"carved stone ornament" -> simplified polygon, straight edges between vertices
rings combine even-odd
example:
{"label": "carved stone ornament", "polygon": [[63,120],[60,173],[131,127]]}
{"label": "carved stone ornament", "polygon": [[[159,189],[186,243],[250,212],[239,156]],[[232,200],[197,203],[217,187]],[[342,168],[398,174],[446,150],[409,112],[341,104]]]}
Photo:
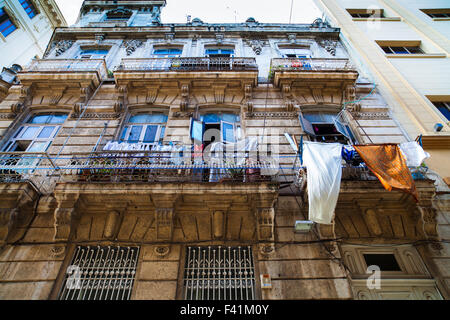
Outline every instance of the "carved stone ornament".
{"label": "carved stone ornament", "polygon": [[21,113],[24,109],[24,105],[21,103],[15,103],[11,105],[11,112],[16,115]]}
{"label": "carved stone ornament", "polygon": [[248,46],[252,48],[256,55],[260,55],[264,46],[267,44],[267,41],[259,39],[247,39],[246,42]]}
{"label": "carved stone ornament", "polygon": [[134,39],[132,40],[124,40],[121,46],[123,48],[125,48],[127,55],[128,56],[129,56],[135,52],[137,48],[141,47],[143,45],[143,41]]}
{"label": "carved stone ornament", "polygon": [[157,256],[161,258],[167,256],[170,252],[170,246],[166,245],[162,245],[160,246],[155,246],[154,251]]}
{"label": "carved stone ornament", "polygon": [[171,240],[173,231],[173,226],[174,212],[173,208],[156,208],[155,211],[156,233],[157,240]]}
{"label": "carved stone ornament", "polygon": [[268,243],[266,244],[260,244],[259,247],[259,251],[261,255],[266,257],[269,255],[274,253],[275,251],[275,245],[272,243]]}
{"label": "carved stone ornament", "polygon": [[319,43],[321,47],[322,47],[329,53],[333,56],[337,55],[336,54],[337,41],[333,40],[328,40],[324,39],[326,40],[321,40]]}
{"label": "carved stone ornament", "polygon": [[60,40],[60,41],[52,43],[50,49],[46,54],[45,57],[47,57],[54,48],[56,48],[55,52],[55,56],[57,57],[61,55],[69,49],[71,48],[74,43],[74,41],[72,40]]}
{"label": "carved stone ornament", "polygon": [[256,211],[257,232],[258,236],[258,240],[272,240],[274,236],[274,219],[275,213],[273,208],[258,208]]}

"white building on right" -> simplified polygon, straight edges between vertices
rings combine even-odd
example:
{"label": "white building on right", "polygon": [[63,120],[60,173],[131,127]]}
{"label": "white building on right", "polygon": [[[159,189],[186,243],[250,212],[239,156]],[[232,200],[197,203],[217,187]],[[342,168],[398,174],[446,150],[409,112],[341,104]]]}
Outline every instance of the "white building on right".
{"label": "white building on right", "polygon": [[[450,0],[315,0],[320,9],[324,12],[327,21],[336,27],[340,27],[342,40],[353,57],[353,61],[359,61],[359,67],[365,72],[364,76],[373,81],[389,104],[394,118],[398,120],[410,140],[414,140],[421,136],[424,148],[432,155],[426,162],[429,167],[440,175],[446,183],[450,184],[450,23]],[[375,123],[371,133],[375,134],[378,129]],[[379,143],[385,142],[380,139]]]}

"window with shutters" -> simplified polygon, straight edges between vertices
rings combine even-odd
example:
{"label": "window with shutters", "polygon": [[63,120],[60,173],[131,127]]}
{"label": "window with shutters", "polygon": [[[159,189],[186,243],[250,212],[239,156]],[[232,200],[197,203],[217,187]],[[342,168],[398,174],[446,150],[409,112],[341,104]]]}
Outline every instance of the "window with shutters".
{"label": "window with shutters", "polygon": [[191,119],[191,138],[198,143],[203,143],[205,147],[214,142],[225,142],[234,143],[242,138],[242,134],[239,115],[228,113],[208,113],[200,116],[199,120]]}
{"label": "window with shutters", "polygon": [[300,113],[299,119],[304,132],[308,134],[313,141],[320,142],[337,142],[345,144],[356,142],[349,125],[343,121],[341,117],[337,118],[338,114],[333,114],[318,112],[313,113]]}
{"label": "window with shutters", "polygon": [[209,246],[207,247],[187,247],[186,254],[184,276],[184,290],[183,295],[185,300],[255,300],[255,269],[251,246],[243,247]]}

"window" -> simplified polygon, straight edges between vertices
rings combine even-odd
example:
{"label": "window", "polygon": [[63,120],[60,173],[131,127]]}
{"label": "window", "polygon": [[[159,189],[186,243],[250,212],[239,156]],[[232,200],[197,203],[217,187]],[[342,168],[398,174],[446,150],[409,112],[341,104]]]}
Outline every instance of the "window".
{"label": "window", "polygon": [[354,18],[384,18],[384,10],[382,9],[347,9],[348,13]]}
{"label": "window", "polygon": [[311,58],[311,50],[310,50],[306,48],[280,48],[280,51],[283,57],[286,58]]}
{"label": "window", "polygon": [[109,51],[108,49],[85,49],[87,50],[82,50],[78,58],[85,59],[104,59],[107,55]]}
{"label": "window", "polygon": [[207,247],[188,247],[186,251],[186,255],[184,275],[184,300],[255,300],[255,270],[251,247],[223,247],[209,246]]}
{"label": "window", "polygon": [[153,57],[158,58],[163,58],[180,57],[182,53],[182,49],[174,48],[157,48],[159,49],[154,49],[153,53]]}
{"label": "window", "polygon": [[227,113],[210,113],[201,115],[200,120],[196,120],[192,119],[191,124],[191,138],[198,142],[203,142],[205,147],[214,142],[227,142],[234,143],[242,138],[242,134],[240,126],[240,118],[238,115]]}
{"label": "window", "polygon": [[12,33],[13,31],[17,29],[17,28],[14,24],[11,19],[5,11],[4,8],[0,8],[0,31],[4,37],[6,37]]}
{"label": "window", "polygon": [[34,6],[31,2],[30,0],[19,0],[20,3],[29,17],[30,19],[34,18],[37,14],[36,8]]}
{"label": "window", "polygon": [[402,271],[396,259],[394,254],[363,254],[364,259],[368,267],[372,265],[378,266],[380,269],[380,271]]}
{"label": "window", "polygon": [[119,8],[106,12],[106,20],[118,20],[127,21],[132,15],[132,11],[130,10]]}
{"label": "window", "polygon": [[6,152],[45,152],[48,148],[59,130],[61,124],[63,124],[68,115],[65,114],[39,114],[31,117],[26,124],[22,125],[9,142],[4,146],[3,151]]}
{"label": "window", "polygon": [[232,48],[210,48],[205,50],[205,56],[208,57],[234,57],[234,49]]}
{"label": "window", "polygon": [[355,142],[355,139],[351,131],[350,127],[346,124],[336,120],[336,114],[329,114],[318,112],[314,113],[310,113],[300,114],[299,118],[303,129],[314,141],[319,142],[337,142],[345,144],[349,142]]}
{"label": "window", "polygon": [[119,247],[111,246],[106,247],[94,246],[78,246],[70,265],[67,270],[61,291],[59,295],[59,300],[130,300],[137,268],[137,263],[139,255],[139,247]]}
{"label": "window", "polygon": [[433,102],[433,103],[438,110],[446,117],[446,119],[450,121],[450,102]]}
{"label": "window", "polygon": [[420,10],[429,16],[429,17],[434,18],[450,18],[450,8],[446,8],[442,9],[422,9]]}
{"label": "window", "polygon": [[140,114],[129,117],[128,123],[122,131],[121,142],[136,143],[142,143],[152,145],[157,144],[163,141],[165,131],[165,127],[168,117],[167,115],[155,113],[150,114]]}
{"label": "window", "polygon": [[381,47],[387,55],[388,54],[422,54],[424,53],[422,49],[418,46],[381,46]]}

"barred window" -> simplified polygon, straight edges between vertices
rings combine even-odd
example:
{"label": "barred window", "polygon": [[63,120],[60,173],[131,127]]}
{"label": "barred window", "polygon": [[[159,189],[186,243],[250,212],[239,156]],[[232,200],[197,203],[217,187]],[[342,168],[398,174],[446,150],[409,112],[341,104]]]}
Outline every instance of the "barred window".
{"label": "barred window", "polygon": [[187,300],[255,300],[255,279],[254,262],[251,247],[231,247],[209,246],[207,247],[188,247],[186,254],[184,278],[184,298]]}
{"label": "barred window", "polygon": [[96,246],[78,246],[71,263],[67,270],[65,279],[59,297],[60,300],[129,300],[131,295],[135,277],[139,252],[139,247],[114,247],[110,246],[106,247]]}

